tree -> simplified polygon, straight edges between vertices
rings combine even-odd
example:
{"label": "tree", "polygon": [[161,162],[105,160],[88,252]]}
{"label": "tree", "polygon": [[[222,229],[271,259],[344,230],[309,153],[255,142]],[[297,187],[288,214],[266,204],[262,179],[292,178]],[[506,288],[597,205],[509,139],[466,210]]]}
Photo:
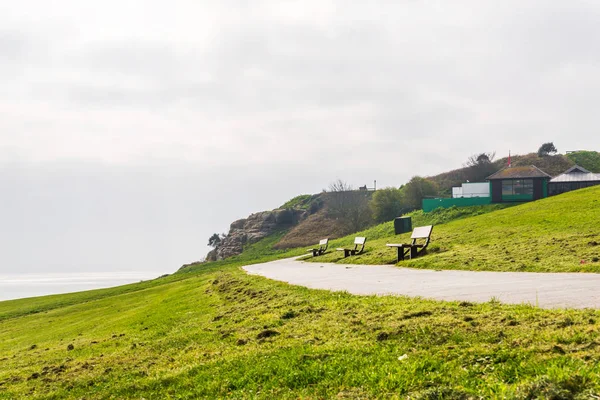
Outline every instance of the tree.
{"label": "tree", "polygon": [[383,222],[392,220],[392,219],[401,215],[403,207],[403,197],[400,189],[392,188],[387,188],[376,191],[373,195],[370,205],[374,219],[378,222]]}
{"label": "tree", "polygon": [[437,185],[432,181],[415,175],[402,189],[402,194],[404,198],[403,202],[409,209],[420,209],[422,206],[422,200],[427,197],[432,197],[437,195],[438,191]]}
{"label": "tree", "polygon": [[215,233],[209,238],[208,242],[208,246],[215,248],[220,244],[225,235],[220,235],[216,233]]}
{"label": "tree", "polygon": [[329,192],[341,192],[352,191],[353,189],[351,185],[341,179],[338,178],[337,180],[329,184]]}
{"label": "tree", "polygon": [[495,156],[495,152],[486,153],[484,152],[476,154],[470,156],[467,161],[464,165],[466,167],[465,176],[468,181],[476,182],[484,180],[487,177],[497,171],[497,167],[493,163]]}
{"label": "tree", "polygon": [[465,164],[466,167],[479,167],[488,165],[492,163],[495,157],[495,152],[487,153],[483,152],[478,154],[472,155],[470,156]]}
{"label": "tree", "polygon": [[329,185],[329,191],[325,193],[327,208],[327,215],[331,218],[337,220],[346,232],[355,232],[360,230],[369,225],[372,220],[369,204],[370,193],[366,191],[362,191],[352,190],[351,186],[341,179],[339,179]]}
{"label": "tree", "polygon": [[550,142],[542,144],[538,150],[538,156],[540,157],[544,157],[549,155],[553,155],[557,153],[557,150],[553,143],[554,142]]}

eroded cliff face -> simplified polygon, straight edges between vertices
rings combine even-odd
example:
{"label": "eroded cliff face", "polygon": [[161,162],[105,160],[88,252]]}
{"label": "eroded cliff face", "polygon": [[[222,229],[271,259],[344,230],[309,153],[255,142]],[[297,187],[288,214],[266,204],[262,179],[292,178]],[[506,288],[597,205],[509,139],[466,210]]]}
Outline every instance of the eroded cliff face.
{"label": "eroded cliff face", "polygon": [[248,218],[238,220],[232,223],[229,231],[216,248],[207,254],[206,261],[212,261],[221,260],[242,253],[244,246],[254,243],[277,231],[284,229],[288,229],[296,225],[308,217],[309,211],[298,209],[277,209],[279,210],[267,211],[251,214]]}

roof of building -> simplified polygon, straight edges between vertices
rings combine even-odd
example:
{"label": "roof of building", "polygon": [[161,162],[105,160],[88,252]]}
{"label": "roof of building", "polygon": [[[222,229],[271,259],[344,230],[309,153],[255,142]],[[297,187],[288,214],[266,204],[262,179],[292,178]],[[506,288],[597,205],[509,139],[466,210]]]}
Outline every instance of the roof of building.
{"label": "roof of building", "polygon": [[563,174],[580,173],[590,173],[592,172],[578,165],[575,165],[564,172]]}
{"label": "roof of building", "polygon": [[509,179],[520,179],[543,178],[550,178],[552,177],[535,166],[531,165],[532,166],[527,166],[507,167],[493,174],[487,178],[488,180]]}
{"label": "roof of building", "polygon": [[592,173],[584,168],[577,165],[569,169],[562,174],[557,176],[550,180],[550,182],[555,183],[582,182],[600,181],[600,174],[596,173]]}

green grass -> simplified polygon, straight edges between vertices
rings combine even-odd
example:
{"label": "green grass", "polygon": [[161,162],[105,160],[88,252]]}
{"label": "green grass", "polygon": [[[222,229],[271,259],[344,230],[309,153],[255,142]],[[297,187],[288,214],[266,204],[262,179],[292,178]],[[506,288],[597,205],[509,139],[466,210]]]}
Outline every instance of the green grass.
{"label": "green grass", "polygon": [[[415,268],[508,271],[555,272],[600,272],[600,230],[597,225],[600,220],[600,187],[592,187],[537,201],[495,211],[472,217],[453,220],[441,219],[442,224],[435,224],[431,244],[425,256],[412,260],[402,261],[400,265]],[[396,262],[396,249],[386,247],[386,243],[408,243],[410,234],[394,236],[392,223],[386,223],[356,235],[351,235],[333,242],[332,248],[351,245],[354,236],[368,236],[366,252],[359,256],[343,259],[341,252],[332,251],[314,260],[347,263],[384,264]],[[429,224],[437,216],[416,215],[413,221],[413,227]]]}
{"label": "green grass", "polygon": [[400,297],[364,297],[299,288],[242,273],[241,261],[199,265],[179,274],[179,280],[164,279],[113,295],[51,308],[38,314],[14,316],[0,321],[0,398],[237,398],[390,398],[461,399],[478,396],[486,398],[563,398],[586,397],[600,390],[600,367],[596,361],[600,332],[599,311],[549,311],[527,306],[503,306],[494,301],[483,304],[434,302]]}
{"label": "green grass", "polygon": [[[600,393],[600,364],[596,361],[600,344],[600,312],[595,310],[544,310],[529,306],[509,306],[498,303],[439,302],[401,297],[352,296],[346,293],[311,290],[244,274],[239,266],[302,254],[305,250],[279,251],[271,249],[283,233],[275,234],[247,248],[242,255],[223,261],[192,265],[164,278],[115,288],[64,295],[0,302],[0,399],[117,398],[259,398],[385,398],[464,399],[472,398],[563,399],[589,398]],[[584,254],[588,258],[600,249],[597,225],[600,208],[600,188],[591,188],[532,203],[503,209],[457,210],[413,215],[415,226],[435,221],[433,253],[404,264],[417,267],[513,270],[515,264],[524,263],[527,270],[595,270],[597,263],[571,265]],[[384,247],[387,240],[407,239],[394,237],[391,224],[382,224],[363,233],[371,238],[367,254],[343,262],[372,262],[393,259],[393,251]],[[535,254],[549,258],[532,261]],[[333,252],[319,260],[338,256]]]}
{"label": "green grass", "polygon": [[311,195],[305,194],[307,195],[300,195],[293,198],[288,201],[279,208],[284,209],[288,209],[293,208],[302,209],[306,210],[309,209],[313,201],[319,197],[316,195]]}

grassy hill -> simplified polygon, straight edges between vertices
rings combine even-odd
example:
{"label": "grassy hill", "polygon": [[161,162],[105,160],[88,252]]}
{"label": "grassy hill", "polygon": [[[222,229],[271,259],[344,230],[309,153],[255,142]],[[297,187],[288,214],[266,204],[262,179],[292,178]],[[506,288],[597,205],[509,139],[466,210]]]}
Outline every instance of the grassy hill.
{"label": "grassy hill", "polygon": [[277,238],[270,238],[270,243],[258,243],[250,252],[230,261],[195,265],[169,277],[114,289],[39,298],[33,311],[27,299],[1,303],[0,338],[0,398],[91,398],[141,398],[152,399],[175,398],[402,398],[437,399],[495,398],[587,398],[600,390],[600,366],[595,362],[600,335],[599,311],[549,311],[527,306],[504,306],[492,301],[484,304],[435,302],[399,297],[364,297],[298,288],[243,273],[238,266],[259,260],[258,253],[266,260],[295,253],[274,254],[268,250]]}
{"label": "grassy hill", "polygon": [[[600,393],[600,364],[596,363],[600,338],[600,312],[595,310],[544,310],[529,306],[506,306],[493,301],[483,304],[429,301],[402,297],[359,296],[306,289],[245,274],[239,266],[302,254],[305,249],[277,250],[273,247],[285,234],[280,231],[247,248],[241,255],[219,262],[194,264],[164,278],[115,288],[0,303],[0,398],[54,399],[59,398],[254,398],[399,398],[434,399],[505,398],[529,399],[544,398],[564,399],[589,398]],[[402,264],[413,267],[543,271],[599,271],[600,235],[600,186],[513,207],[499,205],[412,213],[414,226],[434,223],[434,238],[429,255]],[[394,250],[385,248],[385,242],[407,240],[407,235],[395,237],[390,222],[362,232],[369,238],[366,255],[342,260],[335,251],[317,259],[344,262],[394,262]],[[351,242],[353,235],[334,241],[332,247]]]}
{"label": "grassy hill", "polygon": [[[468,218],[454,221],[434,227],[432,244],[428,255],[414,260],[404,261],[402,265],[416,268],[554,272],[600,272],[600,230],[598,226],[600,219],[600,187],[597,186]],[[407,243],[411,234],[394,236],[391,222],[364,232],[339,239],[332,246],[348,245],[355,236],[368,236],[367,251],[362,255],[343,260],[337,251],[320,257],[320,261],[375,264],[395,263],[395,249],[385,247],[385,243]],[[415,219],[412,226],[435,224],[434,220]]]}

